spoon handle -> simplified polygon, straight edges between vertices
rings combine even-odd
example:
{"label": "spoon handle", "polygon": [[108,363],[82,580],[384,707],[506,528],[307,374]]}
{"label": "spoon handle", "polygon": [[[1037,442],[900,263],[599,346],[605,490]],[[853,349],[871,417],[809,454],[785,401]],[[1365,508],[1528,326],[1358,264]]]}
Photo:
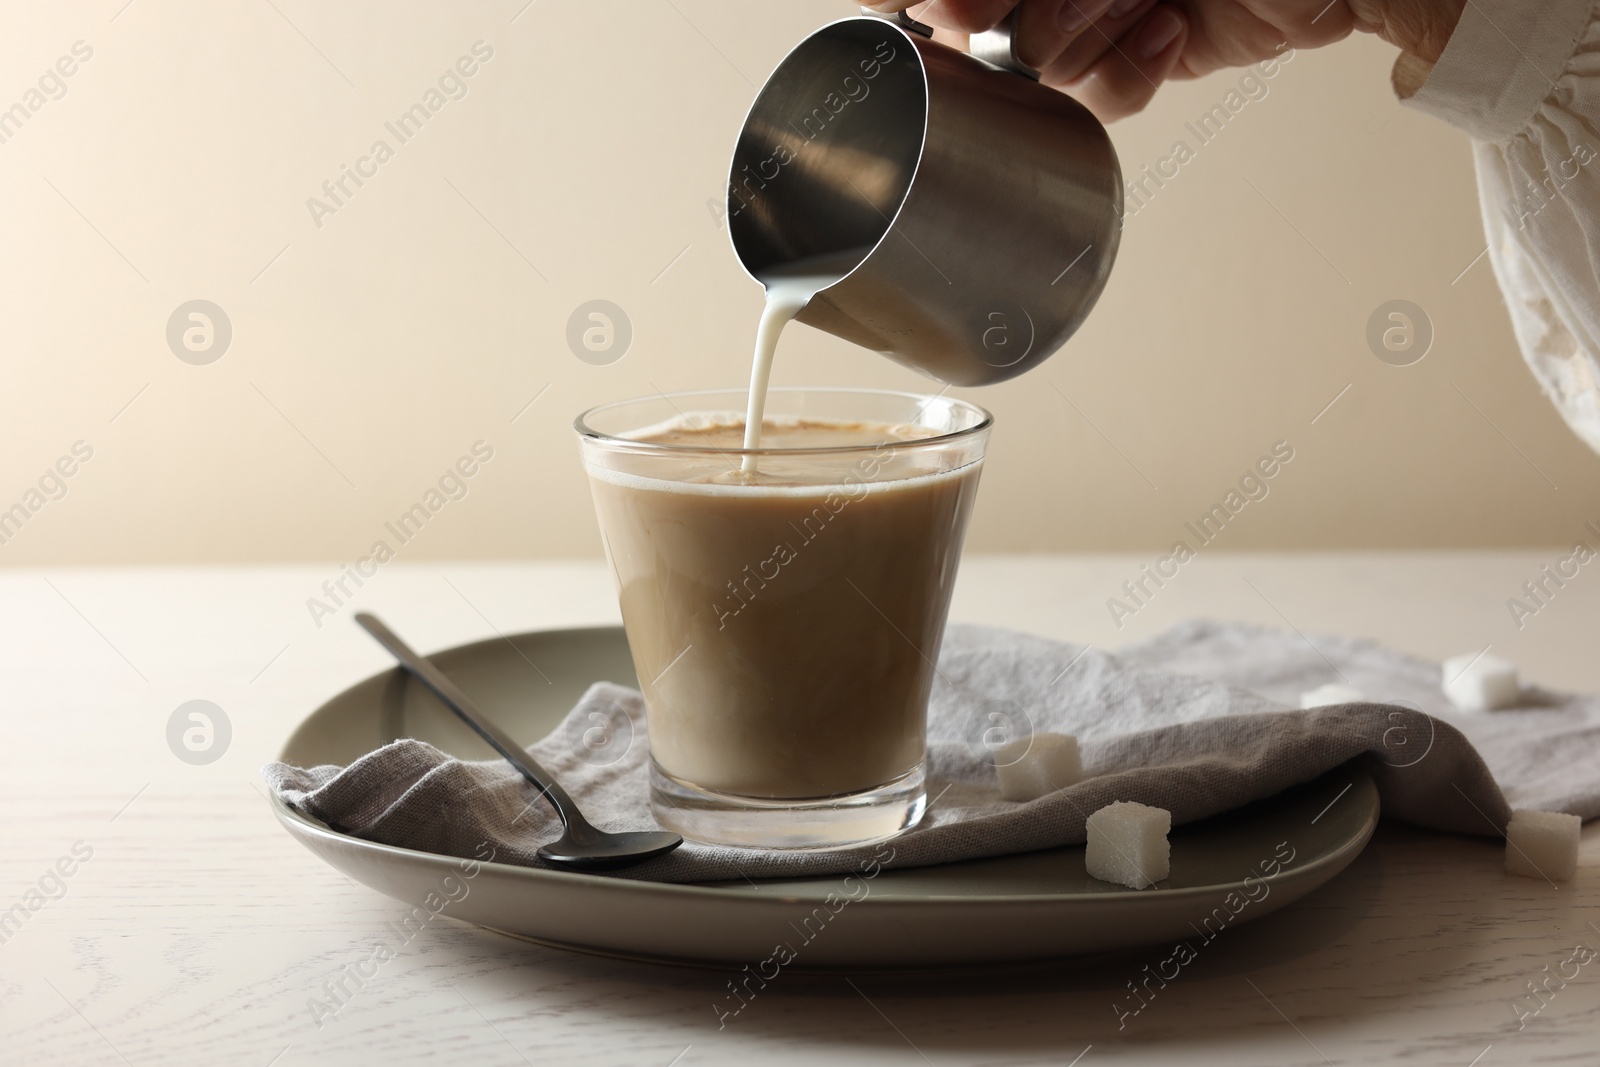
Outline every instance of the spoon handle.
{"label": "spoon handle", "polygon": [[434,695],[490,745],[542,793],[554,809],[564,828],[572,829],[571,814],[578,810],[571,798],[549,774],[511,738],[485,716],[449,678],[413,650],[381,621],[369,613],[355,614],[355,621],[389,651],[402,666],[426,686]]}

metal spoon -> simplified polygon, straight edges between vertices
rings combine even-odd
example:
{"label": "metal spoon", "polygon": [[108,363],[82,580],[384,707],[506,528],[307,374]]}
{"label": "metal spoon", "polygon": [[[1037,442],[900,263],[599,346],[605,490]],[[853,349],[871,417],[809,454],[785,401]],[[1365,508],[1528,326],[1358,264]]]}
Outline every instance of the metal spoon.
{"label": "metal spoon", "polygon": [[362,612],[354,618],[408,670],[539,790],[555,811],[564,829],[559,839],[538,849],[538,855],[549,862],[578,869],[602,869],[626,866],[669,852],[683,843],[681,836],[668,832],[639,832],[613,833],[600,830],[586,820],[569,794],[533,759],[507,735],[483,715],[445,675],[409,647],[374,615]]}

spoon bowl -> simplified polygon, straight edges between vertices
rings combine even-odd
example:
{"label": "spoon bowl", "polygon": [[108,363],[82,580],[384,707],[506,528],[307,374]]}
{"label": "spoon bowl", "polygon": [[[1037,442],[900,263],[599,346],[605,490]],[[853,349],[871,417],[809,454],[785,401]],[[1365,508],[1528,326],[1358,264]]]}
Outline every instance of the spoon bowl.
{"label": "spoon bowl", "polygon": [[565,833],[557,840],[540,848],[537,855],[549,862],[586,870],[601,870],[630,865],[672,851],[684,841],[678,834],[662,831],[604,833],[602,840],[575,840],[573,834]]}

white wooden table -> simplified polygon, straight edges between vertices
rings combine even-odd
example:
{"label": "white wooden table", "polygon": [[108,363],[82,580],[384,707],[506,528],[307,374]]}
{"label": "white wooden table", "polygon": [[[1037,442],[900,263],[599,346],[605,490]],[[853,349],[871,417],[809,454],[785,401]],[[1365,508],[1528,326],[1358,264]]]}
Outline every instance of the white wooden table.
{"label": "white wooden table", "polygon": [[[1227,933],[1119,1033],[1114,1008],[1150,953],[1003,978],[842,979],[787,975],[720,1032],[711,1006],[724,995],[724,975],[593,958],[521,943],[449,921],[436,923],[365,984],[319,1027],[308,1002],[358,962],[405,906],[345,879],[288,838],[267,810],[256,771],[311,707],[389,662],[349,621],[350,606],[316,628],[305,604],[337,567],[282,568],[13,571],[0,573],[4,748],[1,910],[21,902],[26,916],[0,931],[0,1062],[91,1064],[575,1063],[598,1064],[890,1063],[1475,1064],[1600,1061],[1600,959],[1578,970],[1519,1030],[1510,1003],[1584,945],[1600,947],[1600,825],[1588,826],[1579,877],[1561,888],[1500,873],[1500,846],[1386,826],[1354,867],[1299,905]],[[1434,659],[1489,643],[1545,686],[1600,690],[1600,571],[1585,570],[1518,632],[1504,604],[1555,552],[1213,556],[1196,559],[1119,633],[1104,603],[1148,559],[1132,557],[977,558],[966,562],[953,616],[1113,647],[1194,614],[1244,618],[1316,632],[1362,633]],[[609,580],[600,564],[386,566],[356,602],[384,614],[424,651],[502,632],[616,621]],[[215,701],[233,726],[227,752],[210,765],[189,766],[167,748],[167,719],[189,699]]]}

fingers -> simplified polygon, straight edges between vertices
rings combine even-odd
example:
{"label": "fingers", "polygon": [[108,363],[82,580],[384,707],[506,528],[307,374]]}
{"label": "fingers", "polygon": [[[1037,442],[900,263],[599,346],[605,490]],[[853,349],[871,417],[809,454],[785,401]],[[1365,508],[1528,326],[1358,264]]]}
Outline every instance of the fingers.
{"label": "fingers", "polygon": [[1017,52],[1022,61],[1041,71],[1041,82],[1067,90],[1107,122],[1142,110],[1178,64],[1190,25],[1181,8],[1160,0],[868,0],[867,6],[884,13],[906,10],[912,17],[935,27],[935,40],[965,48],[967,35],[987,31],[1017,10]]}
{"label": "fingers", "polygon": [[1137,19],[1127,14],[1133,6],[1154,4],[1157,0],[884,0],[866,5],[884,14],[904,9],[910,16],[935,27],[934,39],[965,49],[968,35],[991,29],[1016,11],[1016,50],[1021,61],[1038,70],[1052,63],[1079,38],[1087,35],[1091,49],[1081,49],[1081,63],[1074,76],[1089,66],[1103,50],[1105,37],[1091,24],[1113,13],[1119,17],[1111,23],[1114,33]]}
{"label": "fingers", "polygon": [[1104,15],[1078,33],[1042,73],[1042,80],[1052,85],[1060,85],[1077,80],[1106,54],[1113,51],[1113,44],[1142,21],[1155,6],[1158,0],[1117,0]]}
{"label": "fingers", "polygon": [[1064,0],[1058,13],[1058,27],[1064,34],[1075,35],[1081,32],[1091,22],[1106,15],[1115,4],[1117,0]]}
{"label": "fingers", "polygon": [[1188,22],[1180,8],[1162,2],[1152,8],[1134,25],[1116,39],[1115,44],[1079,77],[1064,84],[1053,82],[1085,105],[1103,122],[1111,122],[1143,110],[1164,80],[1173,72],[1180,59],[1188,31]]}
{"label": "fingers", "polygon": [[1023,0],[1018,8],[1015,32],[1015,49],[1019,58],[1030,67],[1040,69],[1054,60],[1071,40],[1061,27],[1062,10],[1068,4],[1085,2],[1085,0]]}
{"label": "fingers", "polygon": [[912,17],[927,24],[964,33],[976,33],[991,29],[1002,21],[1017,5],[1018,0],[868,0],[865,5],[875,11],[889,13],[907,10]]}
{"label": "fingers", "polygon": [[1096,36],[1092,23],[1105,17],[1118,4],[1120,0],[1022,0],[1018,15],[1016,39],[1019,58],[1034,69],[1042,70],[1054,62],[1083,35]]}
{"label": "fingers", "polygon": [[[1274,20],[1285,38],[1296,47],[1315,48],[1341,41],[1357,28],[1358,20],[1354,9],[1372,7],[1383,10],[1387,18],[1377,21],[1378,26],[1394,21],[1413,5],[1406,3],[1386,3],[1380,6],[1355,0],[1343,2],[1329,2],[1326,6],[1316,4],[1288,13],[1283,21]],[[1435,6],[1436,0],[1427,0],[1428,6]]]}

